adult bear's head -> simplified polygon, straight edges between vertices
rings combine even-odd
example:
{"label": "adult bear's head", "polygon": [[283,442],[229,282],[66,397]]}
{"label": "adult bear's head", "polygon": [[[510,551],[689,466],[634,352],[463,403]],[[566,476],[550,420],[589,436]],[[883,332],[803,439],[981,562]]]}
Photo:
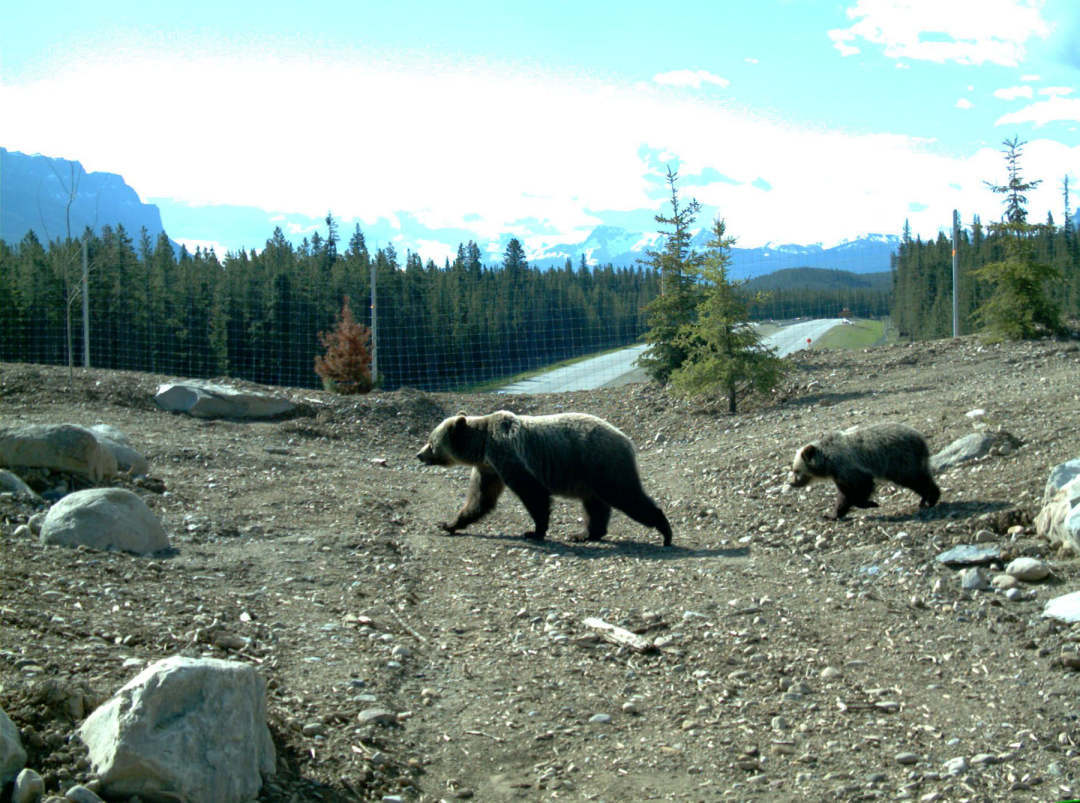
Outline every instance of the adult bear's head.
{"label": "adult bear's head", "polygon": [[447,466],[457,464],[476,465],[483,462],[484,445],[486,433],[486,417],[468,417],[462,412],[444,420],[432,431],[427,443],[417,454],[417,458],[422,462],[429,465]]}

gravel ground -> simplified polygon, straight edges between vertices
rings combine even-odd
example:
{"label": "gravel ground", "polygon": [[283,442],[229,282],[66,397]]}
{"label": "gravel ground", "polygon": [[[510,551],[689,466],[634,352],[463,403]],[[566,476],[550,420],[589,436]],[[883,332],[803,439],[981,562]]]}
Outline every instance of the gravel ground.
{"label": "gravel ground", "polygon": [[[1078,455],[1080,349],[1072,340],[989,346],[964,339],[848,352],[799,352],[784,388],[733,416],[646,384],[545,396],[378,393],[356,399],[282,388],[307,404],[310,415],[269,423],[203,421],[158,411],[150,398],[163,377],[119,372],[79,371],[28,365],[0,364],[1,422],[107,424],[123,429],[150,461],[152,481],[124,484],[142,495],[165,523],[176,553],[161,559],[48,547],[13,532],[37,508],[0,496],[0,697],[51,792],[93,777],[73,730],[82,717],[148,663],[172,654],[211,655],[254,663],[265,674],[279,770],[260,796],[263,801],[423,800],[848,800],[1051,801],[1080,796],[1078,675],[1068,667],[1080,630],[1040,618],[1046,599],[1080,588],[1080,563],[1035,538],[1031,525],[1051,466]],[[581,526],[579,508],[557,500],[548,542],[522,541],[531,520],[510,494],[490,517],[453,538],[437,529],[463,501],[468,470],[425,467],[413,457],[436,422],[462,408],[479,415],[500,407],[523,413],[584,411],[609,419],[636,441],[645,487],[666,511],[675,531],[675,546],[663,549],[658,535],[615,513],[605,542],[572,543]],[[942,502],[921,513],[914,493],[886,485],[877,492],[881,507],[829,522],[834,492],[827,484],[791,491],[784,483],[794,450],[827,429],[883,420],[903,421],[925,432],[934,452],[981,424],[1010,431],[1023,445],[941,474]],[[934,560],[947,547],[979,540],[1052,562],[1053,576],[1017,595],[962,590],[958,572]],[[647,651],[607,643],[584,621],[592,616],[645,637]],[[378,708],[395,714],[390,725],[366,722],[362,712]]]}

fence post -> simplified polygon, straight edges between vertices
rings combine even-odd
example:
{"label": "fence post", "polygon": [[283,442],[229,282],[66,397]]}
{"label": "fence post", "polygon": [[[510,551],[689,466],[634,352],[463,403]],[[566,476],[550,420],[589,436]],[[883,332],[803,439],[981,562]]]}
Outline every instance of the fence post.
{"label": "fence post", "polygon": [[89,337],[90,333],[89,318],[88,287],[88,249],[86,237],[84,236],[81,249],[82,263],[81,289],[82,301],[83,345],[83,368],[90,368],[90,352]]}
{"label": "fence post", "polygon": [[954,209],[953,214],[952,247],[952,336],[955,338],[959,336],[958,295],[958,249],[959,227],[959,216],[958,211]]}

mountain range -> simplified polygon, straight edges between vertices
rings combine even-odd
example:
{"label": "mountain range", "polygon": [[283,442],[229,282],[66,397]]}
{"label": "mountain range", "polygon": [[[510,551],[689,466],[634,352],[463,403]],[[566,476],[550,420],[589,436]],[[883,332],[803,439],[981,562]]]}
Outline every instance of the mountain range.
{"label": "mountain range", "polygon": [[137,238],[144,226],[153,243],[164,229],[160,211],[156,206],[142,202],[134,189],[119,174],[104,172],[87,172],[79,162],[39,155],[28,155],[0,147],[0,239],[14,246],[32,229],[42,244],[68,237],[79,238],[87,226],[98,233],[103,226],[122,224],[131,238]]}
{"label": "mountain range", "polygon": [[[43,243],[66,236],[70,211],[70,233],[76,237],[88,226],[97,231],[104,225],[122,224],[134,240],[144,226],[153,242],[163,230],[193,251],[196,244],[225,251],[260,250],[278,226],[295,245],[317,231],[326,236],[325,220],[297,213],[281,214],[247,206],[221,205],[197,206],[162,198],[146,204],[118,173],[87,172],[78,161],[21,153],[0,147],[0,239],[15,245],[32,229]],[[733,247],[731,278],[746,279],[786,269],[805,267],[835,269],[859,274],[889,271],[891,257],[899,245],[899,237],[889,234],[870,234],[826,248],[820,244],[769,244],[754,248]],[[576,268],[583,256],[589,265],[634,266],[649,249],[659,248],[661,234],[643,229],[654,213],[643,211],[618,221],[601,223],[582,242],[551,245],[527,254],[529,264],[542,269],[563,266],[568,258]],[[359,226],[371,250],[392,242],[403,262],[405,251],[414,250],[439,264],[461,244],[477,240],[488,264],[498,264],[511,236],[527,241],[527,232],[507,233],[498,242],[486,243],[466,229],[431,229],[407,212]],[[339,236],[347,242],[356,223],[338,218]],[[705,228],[695,234],[692,246],[702,251],[711,235]],[[441,256],[426,253],[434,247]]]}

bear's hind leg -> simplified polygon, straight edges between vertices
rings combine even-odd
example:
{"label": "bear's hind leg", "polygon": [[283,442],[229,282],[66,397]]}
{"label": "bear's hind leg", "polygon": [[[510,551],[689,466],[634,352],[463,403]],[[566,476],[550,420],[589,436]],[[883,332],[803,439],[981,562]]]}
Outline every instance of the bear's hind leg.
{"label": "bear's hind leg", "polygon": [[642,489],[637,495],[627,494],[617,502],[612,501],[612,505],[631,518],[643,525],[657,530],[663,535],[663,546],[670,546],[672,542],[672,531],[669,523],[664,513]]}
{"label": "bear's hind leg", "polygon": [[586,530],[583,540],[594,541],[600,541],[607,532],[612,508],[609,504],[594,496],[583,500]]}
{"label": "bear's hind leg", "polygon": [[469,487],[465,503],[459,512],[454,522],[440,525],[447,533],[454,534],[456,530],[462,529],[480,519],[494,509],[501,494],[506,486],[495,472],[474,468],[471,474]]}

